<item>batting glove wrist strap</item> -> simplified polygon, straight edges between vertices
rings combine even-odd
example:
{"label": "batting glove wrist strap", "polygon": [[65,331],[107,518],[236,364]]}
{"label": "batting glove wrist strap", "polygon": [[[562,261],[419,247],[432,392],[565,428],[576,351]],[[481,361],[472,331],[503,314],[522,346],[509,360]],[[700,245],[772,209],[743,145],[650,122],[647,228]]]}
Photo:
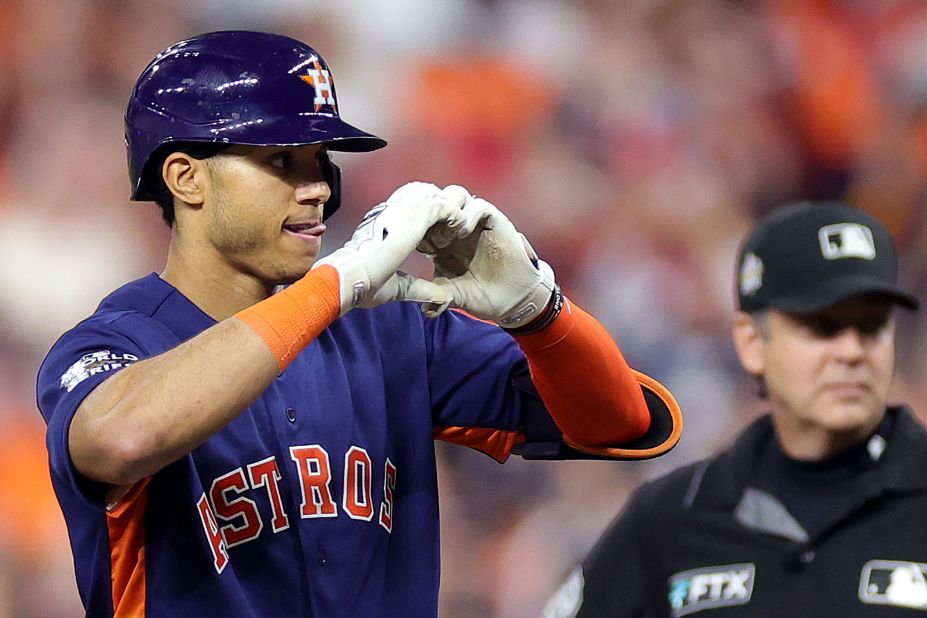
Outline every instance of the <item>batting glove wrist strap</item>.
{"label": "batting glove wrist strap", "polygon": [[559,285],[555,284],[549,301],[546,308],[542,314],[529,323],[523,326],[515,328],[506,328],[507,332],[514,336],[530,335],[542,331],[555,321],[560,314],[564,305],[564,296]]}

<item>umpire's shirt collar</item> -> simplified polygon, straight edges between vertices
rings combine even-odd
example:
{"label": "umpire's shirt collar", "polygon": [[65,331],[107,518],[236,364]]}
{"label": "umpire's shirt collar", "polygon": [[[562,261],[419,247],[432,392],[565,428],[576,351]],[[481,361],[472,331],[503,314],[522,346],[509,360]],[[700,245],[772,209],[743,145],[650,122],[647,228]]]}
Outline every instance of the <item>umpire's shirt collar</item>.
{"label": "umpire's shirt collar", "polygon": [[[746,488],[760,478],[757,469],[759,457],[768,441],[775,439],[771,417],[767,414],[752,423],[737,439],[733,446],[705,463],[706,468],[697,472],[693,481],[699,486],[689,493],[695,497],[689,505],[695,509],[720,510],[729,511],[737,506]],[[887,409],[886,418],[876,430],[870,440],[877,436],[884,441],[884,449],[874,462],[878,471],[873,477],[877,486],[871,487],[872,494],[918,492],[927,490],[927,476],[923,472],[927,467],[927,433],[906,406],[892,406]]]}

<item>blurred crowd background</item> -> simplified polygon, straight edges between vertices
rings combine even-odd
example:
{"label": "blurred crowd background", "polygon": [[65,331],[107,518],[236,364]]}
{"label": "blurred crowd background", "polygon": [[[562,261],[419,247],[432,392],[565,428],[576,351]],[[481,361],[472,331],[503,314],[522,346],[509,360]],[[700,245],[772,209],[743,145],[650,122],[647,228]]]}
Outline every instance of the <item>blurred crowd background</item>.
{"label": "blurred crowd background", "polygon": [[[162,269],[169,234],[154,204],[129,203],[122,121],[125,103],[138,73],[159,50],[182,38],[210,30],[240,28],[276,31],[303,39],[320,51],[332,67],[344,118],[390,141],[378,153],[337,157],[345,172],[346,204],[328,229],[326,250],[339,247],[367,209],[409,179],[462,184],[501,207],[554,267],[565,292],[608,326],[633,366],[661,380],[677,395],[686,416],[685,435],[671,455],[649,462],[510,462],[503,466],[463,448],[439,445],[443,526],[442,617],[535,617],[570,565],[584,554],[639,483],[718,449],[764,408],[737,364],[729,339],[735,249],[754,220],[784,201],[843,198],[881,217],[900,244],[904,284],[927,300],[927,4],[918,0],[391,0],[279,0],[264,3],[248,0],[0,0],[0,616],[81,616],[65,529],[48,481],[43,424],[33,401],[37,365],[59,334],[91,312],[100,298],[123,282]],[[927,417],[927,320],[901,315],[896,397]]]}

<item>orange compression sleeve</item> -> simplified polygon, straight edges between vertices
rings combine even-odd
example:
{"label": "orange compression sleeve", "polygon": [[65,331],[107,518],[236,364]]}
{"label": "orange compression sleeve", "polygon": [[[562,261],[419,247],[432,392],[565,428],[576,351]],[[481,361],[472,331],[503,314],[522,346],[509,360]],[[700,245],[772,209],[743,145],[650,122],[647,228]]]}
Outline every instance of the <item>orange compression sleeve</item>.
{"label": "orange compression sleeve", "polygon": [[565,436],[584,446],[601,446],[622,444],[644,435],[649,428],[650,416],[638,379],[624,359],[616,343],[596,319],[565,298],[563,309],[552,323],[537,333],[513,336],[526,357],[533,382],[552,417]]}
{"label": "orange compression sleeve", "polygon": [[333,267],[326,265],[310,271],[301,279],[274,295],[239,312],[235,316],[253,329],[266,343],[276,360],[281,373],[301,350],[340,315],[340,288],[338,272]]}

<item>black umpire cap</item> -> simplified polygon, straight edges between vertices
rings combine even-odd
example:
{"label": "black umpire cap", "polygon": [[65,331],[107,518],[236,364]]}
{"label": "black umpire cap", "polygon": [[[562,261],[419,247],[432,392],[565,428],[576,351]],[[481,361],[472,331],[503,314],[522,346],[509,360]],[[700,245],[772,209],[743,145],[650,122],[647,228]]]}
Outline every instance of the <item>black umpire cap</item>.
{"label": "black umpire cap", "polygon": [[750,313],[770,308],[797,314],[813,313],[853,296],[872,294],[886,298],[906,308],[914,310],[920,305],[915,297],[898,287],[898,267],[896,250],[891,235],[876,218],[861,210],[841,202],[802,202],[785,206],[775,211],[760,222],[743,244],[738,258],[737,285],[740,310]]}

